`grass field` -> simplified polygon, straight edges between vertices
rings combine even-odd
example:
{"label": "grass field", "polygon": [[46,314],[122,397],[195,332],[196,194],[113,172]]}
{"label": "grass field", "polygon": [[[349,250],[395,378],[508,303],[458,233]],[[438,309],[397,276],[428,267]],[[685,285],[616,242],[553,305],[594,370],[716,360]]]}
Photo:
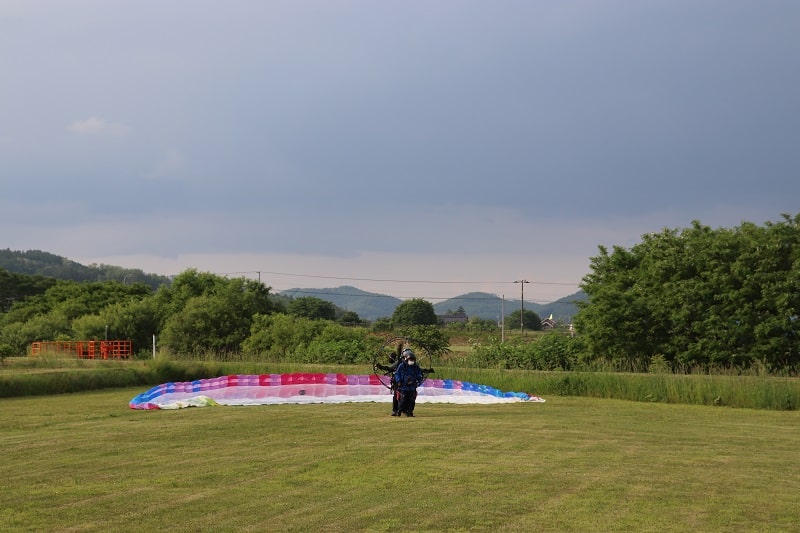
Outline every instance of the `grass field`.
{"label": "grass field", "polygon": [[387,404],[299,405],[201,408],[146,412],[129,410],[127,402],[144,388],[133,388],[64,395],[0,399],[0,477],[7,484],[0,492],[0,529],[7,531],[417,531],[797,531],[800,520],[800,412],[779,412],[568,397],[547,398],[547,403],[486,406],[420,405],[415,419],[389,417]]}

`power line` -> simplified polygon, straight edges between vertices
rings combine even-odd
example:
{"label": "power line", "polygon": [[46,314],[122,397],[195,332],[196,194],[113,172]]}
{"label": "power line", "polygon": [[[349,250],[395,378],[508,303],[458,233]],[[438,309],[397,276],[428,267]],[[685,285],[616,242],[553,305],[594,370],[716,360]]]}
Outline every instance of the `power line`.
{"label": "power line", "polygon": [[[441,280],[405,280],[391,279],[369,278],[360,278],[329,276],[298,274],[279,272],[275,272],[260,270],[253,270],[249,271],[219,273],[223,275],[262,274],[321,279],[330,279],[346,281],[359,281],[401,283],[434,284],[511,284],[515,282],[506,280],[502,281],[491,281],[487,280],[479,281],[463,281]],[[579,286],[579,283],[565,282],[529,281],[530,284],[545,285]]]}
{"label": "power line", "polygon": [[[231,276],[258,275],[258,281],[262,281],[262,274],[303,278],[328,279],[343,281],[354,281],[392,283],[441,284],[512,284],[517,282],[511,281],[470,281],[434,280],[409,280],[370,278],[362,278],[300,274],[259,270],[218,273],[218,275]],[[476,301],[489,301],[501,298],[496,295],[484,297],[455,297],[451,296],[443,297],[422,296],[418,295],[406,296],[385,295],[372,293],[366,294],[349,294],[338,292],[324,292],[324,289],[299,289],[295,288],[279,289],[270,284],[275,293],[286,292],[301,294],[375,298],[393,298],[398,299],[421,298],[431,301],[461,300]],[[525,281],[534,285],[567,286],[580,287],[578,283],[541,281]],[[568,305],[572,302],[559,302],[531,299],[525,301],[541,305]]]}

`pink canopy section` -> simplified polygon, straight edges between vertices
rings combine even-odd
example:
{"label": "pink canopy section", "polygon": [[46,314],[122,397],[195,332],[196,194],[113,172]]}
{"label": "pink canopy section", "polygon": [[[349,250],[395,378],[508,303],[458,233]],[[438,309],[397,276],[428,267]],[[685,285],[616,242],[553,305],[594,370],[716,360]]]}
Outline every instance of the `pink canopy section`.
{"label": "pink canopy section", "polygon": [[[174,409],[193,406],[329,403],[366,402],[391,402],[392,394],[375,375],[352,375],[325,373],[291,373],[287,374],[233,375],[187,382],[172,382],[161,384],[133,398],[129,404],[132,409]],[[544,402],[542,398],[518,392],[503,392],[488,386],[452,380],[428,379],[418,390],[418,403],[445,403],[478,404],[524,402]]]}

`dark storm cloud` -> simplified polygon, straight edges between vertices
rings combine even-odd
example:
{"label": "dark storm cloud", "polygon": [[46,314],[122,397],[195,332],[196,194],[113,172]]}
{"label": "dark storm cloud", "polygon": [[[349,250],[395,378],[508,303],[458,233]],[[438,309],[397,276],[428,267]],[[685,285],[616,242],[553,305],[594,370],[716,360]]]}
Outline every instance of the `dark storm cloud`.
{"label": "dark storm cloud", "polygon": [[[661,226],[686,225],[695,217],[733,226],[753,214],[757,223],[796,210],[800,98],[799,4],[795,2],[677,1],[651,2],[246,2],[81,2],[15,2],[0,8],[0,54],[6,70],[0,92],[0,159],[4,208],[0,223],[19,222],[19,212],[39,211],[36,224],[103,226],[116,217],[119,235],[160,227],[159,246],[131,237],[132,253],[176,251],[278,251],[348,255],[391,248],[396,238],[425,254],[438,248],[495,250],[513,246],[513,227],[530,234],[546,223],[550,232],[582,223],[616,236],[628,216],[633,237]],[[29,239],[15,226],[13,247],[49,247],[39,234]]]}

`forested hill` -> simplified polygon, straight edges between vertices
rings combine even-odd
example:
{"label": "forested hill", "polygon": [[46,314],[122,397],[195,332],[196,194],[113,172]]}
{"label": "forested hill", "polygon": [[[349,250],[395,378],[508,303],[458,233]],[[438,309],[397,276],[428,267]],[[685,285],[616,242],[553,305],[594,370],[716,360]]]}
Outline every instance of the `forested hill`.
{"label": "forested hill", "polygon": [[104,264],[87,266],[54,254],[38,250],[18,251],[13,251],[9,249],[0,249],[0,268],[12,273],[82,282],[118,281],[125,284],[143,283],[154,289],[169,282],[169,277],[153,274],[148,274],[139,269],[129,269]]}

